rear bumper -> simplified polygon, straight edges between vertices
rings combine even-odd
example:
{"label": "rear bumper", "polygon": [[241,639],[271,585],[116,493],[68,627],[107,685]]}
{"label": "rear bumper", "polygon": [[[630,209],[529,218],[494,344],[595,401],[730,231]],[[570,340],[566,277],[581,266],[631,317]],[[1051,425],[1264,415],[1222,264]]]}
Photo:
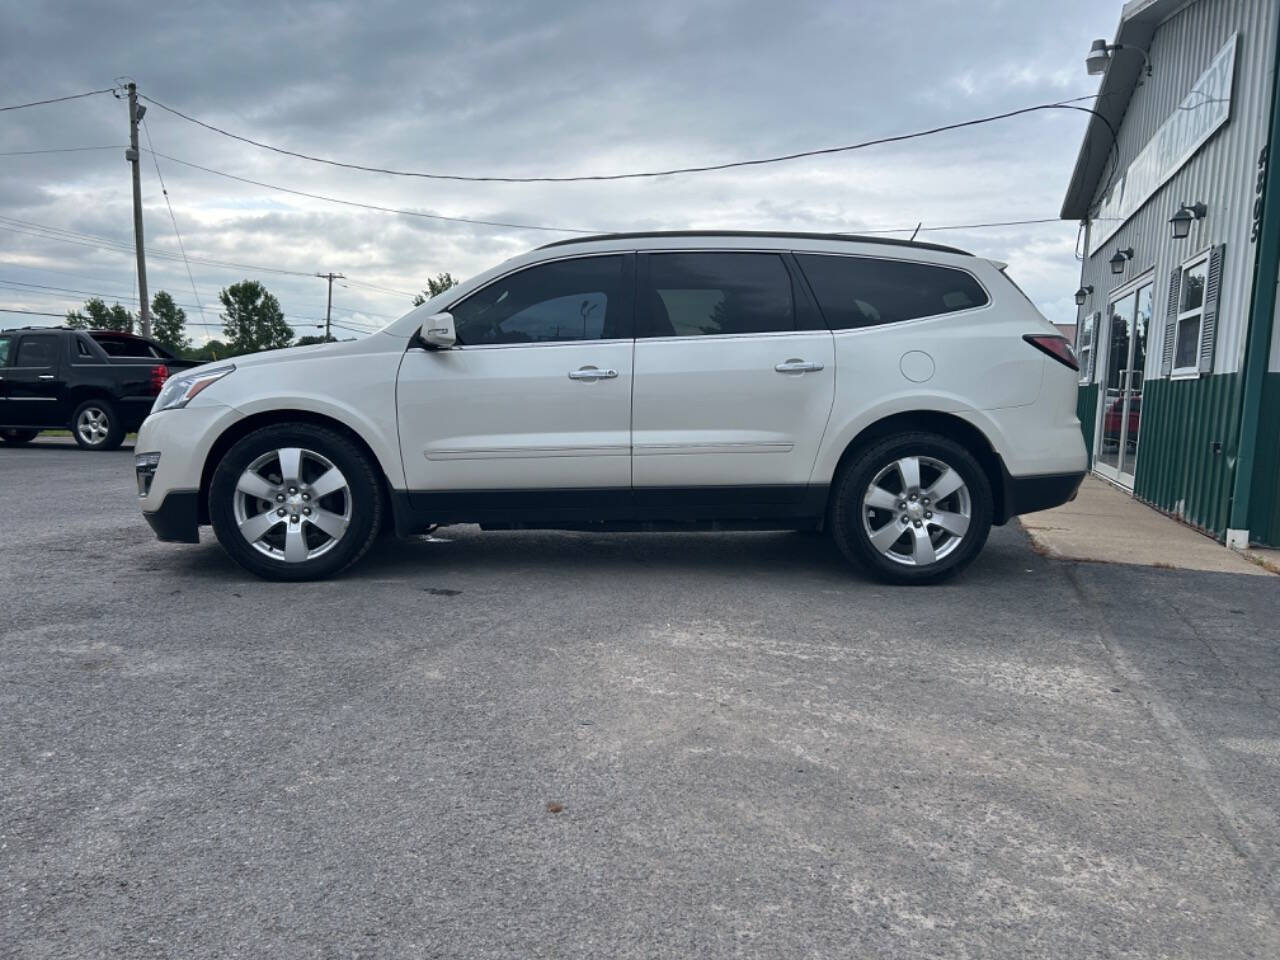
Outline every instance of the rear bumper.
{"label": "rear bumper", "polygon": [[1015,477],[1008,474],[1003,468],[1003,500],[1001,514],[995,521],[1001,524],[1014,516],[1053,508],[1073,500],[1085,475],[1084,471]]}
{"label": "rear bumper", "polygon": [[199,495],[197,490],[170,490],[163,498],[158,508],[153,511],[144,511],[143,515],[160,541],[187,543],[199,543],[198,527]]}

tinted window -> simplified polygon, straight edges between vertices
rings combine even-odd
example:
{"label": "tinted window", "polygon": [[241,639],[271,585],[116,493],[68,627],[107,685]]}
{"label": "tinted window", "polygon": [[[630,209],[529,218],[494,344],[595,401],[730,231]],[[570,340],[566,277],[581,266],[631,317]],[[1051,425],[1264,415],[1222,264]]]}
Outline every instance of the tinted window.
{"label": "tinted window", "polygon": [[20,340],[16,359],[14,366],[25,366],[36,367],[53,365],[55,361],[58,338],[53,335],[27,335]]}
{"label": "tinted window", "polygon": [[126,337],[94,335],[94,339],[109,356],[128,358],[164,358],[162,354],[145,340],[132,337]]}
{"label": "tinted window", "polygon": [[895,322],[963,310],[986,304],[989,298],[974,278],[965,271],[927,264],[861,257],[796,254],[831,329],[843,329]]}
{"label": "tinted window", "polygon": [[0,366],[4,366],[8,364],[10,348],[11,338],[7,337],[0,337]]}
{"label": "tinted window", "polygon": [[532,267],[494,282],[453,307],[457,343],[467,345],[558,342],[629,337],[629,317],[624,316],[623,256],[608,256],[566,260]]}
{"label": "tinted window", "polygon": [[648,312],[647,336],[695,336],[790,331],[796,329],[790,278],[780,255],[756,253],[675,253],[649,255],[649,282],[645,306]]}

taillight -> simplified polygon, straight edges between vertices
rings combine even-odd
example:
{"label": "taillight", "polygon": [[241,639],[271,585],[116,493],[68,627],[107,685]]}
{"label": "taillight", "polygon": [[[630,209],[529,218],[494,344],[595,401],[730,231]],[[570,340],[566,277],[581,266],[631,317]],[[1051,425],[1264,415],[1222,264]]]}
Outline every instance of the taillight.
{"label": "taillight", "polygon": [[1024,336],[1024,340],[1073,370],[1079,371],[1079,364],[1072,347],[1068,340],[1060,335],[1051,335],[1029,334]]}
{"label": "taillight", "polygon": [[150,386],[153,393],[158,394],[169,376],[169,372],[167,366],[163,365],[158,365],[151,368],[150,375]]}

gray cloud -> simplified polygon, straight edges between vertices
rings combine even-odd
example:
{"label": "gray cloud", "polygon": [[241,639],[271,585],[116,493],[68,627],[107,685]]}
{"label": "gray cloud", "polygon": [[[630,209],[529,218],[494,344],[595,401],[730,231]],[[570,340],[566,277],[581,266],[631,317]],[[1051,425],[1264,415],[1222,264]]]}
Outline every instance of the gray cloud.
{"label": "gray cloud", "polygon": [[[1056,5],[1012,2],[835,2],[463,3],[169,4],[147,9],[104,4],[4,0],[0,75],[7,103],[98,87],[128,73],[154,98],[236,131],[297,150],[365,163],[470,174],[589,173],[733,159],[896,133],[1092,91],[1080,60],[1089,40],[1112,29],[1119,5],[1090,0],[1063,14]],[[841,230],[1053,216],[1058,208],[1085,120],[1079,114],[1040,114],[891,147],[765,168],[643,182],[557,185],[452,184],[390,178],[317,166],[221,138],[152,108],[147,119],[157,150],[228,172],[321,194],[448,215],[599,229],[718,227]],[[559,235],[413,219],[273,193],[160,161],[189,255],[311,272],[333,269],[365,282],[409,292],[440,269],[464,276]],[[128,169],[118,151],[0,159],[0,214],[125,241],[131,237]],[[1012,273],[1052,320],[1071,320],[1077,273],[1073,224],[926,235],[1010,262]],[[126,291],[134,284],[128,255],[0,230],[0,277],[64,287]],[[124,143],[124,104],[106,97],[0,115],[0,151]],[[213,301],[219,287],[249,274],[268,283],[291,316],[314,318],[323,311],[324,284],[318,280],[193,264],[195,295],[180,262],[151,260],[151,286],[169,288],[180,302]],[[342,316],[395,316],[408,305],[404,297],[353,285],[334,293]],[[168,213],[150,162],[144,169],[148,246],[177,252]],[[6,290],[0,304],[62,310],[78,298]]]}

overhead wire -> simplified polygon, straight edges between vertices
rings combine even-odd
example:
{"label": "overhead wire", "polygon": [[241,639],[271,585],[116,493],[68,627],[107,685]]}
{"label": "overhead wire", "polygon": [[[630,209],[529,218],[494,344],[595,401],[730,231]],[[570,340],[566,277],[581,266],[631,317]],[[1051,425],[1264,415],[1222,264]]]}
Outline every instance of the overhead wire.
{"label": "overhead wire", "polygon": [[171,203],[169,194],[163,178],[146,121],[143,118],[142,125],[148,144],[149,152],[152,157],[158,179],[170,217],[175,235],[197,307],[203,319],[207,319],[197,291],[190,265],[185,253],[185,249]]}
{"label": "overhead wire", "polygon": [[0,107],[0,112],[13,111],[33,107],[75,100],[101,94],[114,92],[114,87],[110,87],[76,94],[11,105]]}

